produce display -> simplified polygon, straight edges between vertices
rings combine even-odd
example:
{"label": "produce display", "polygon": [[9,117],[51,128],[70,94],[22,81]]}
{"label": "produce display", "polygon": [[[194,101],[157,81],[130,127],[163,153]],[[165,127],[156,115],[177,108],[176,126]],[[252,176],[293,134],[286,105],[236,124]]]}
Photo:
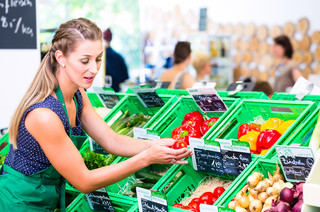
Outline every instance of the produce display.
{"label": "produce display", "polygon": [[228,186],[233,182],[229,181],[226,181],[216,177],[209,176],[205,178],[204,178],[202,182],[200,182],[198,188],[197,186],[196,190],[190,193],[190,197],[185,198],[179,203],[174,204],[173,207],[179,208],[192,211],[200,212],[200,204],[202,204],[213,205],[223,193]]}
{"label": "produce display", "polygon": [[142,127],[150,120],[151,116],[142,114],[132,114],[131,116],[129,111],[125,111],[110,127],[117,133],[122,135],[126,135],[132,137],[133,137],[133,128],[136,127],[140,128]]}
{"label": "produce display", "polygon": [[284,182],[284,177],[280,172],[280,168],[277,162],[277,168],[273,175],[268,172],[268,177],[264,179],[264,175],[258,172],[254,172],[247,178],[247,183],[234,198],[228,205],[229,208],[233,209],[237,212],[285,212],[290,211],[297,212],[301,211],[303,190],[303,183],[293,185],[292,183],[288,182]]}
{"label": "produce display", "polygon": [[173,129],[171,137],[176,140],[176,143],[173,148],[176,149],[183,148],[189,145],[189,138],[192,137],[197,138],[201,138],[215,123],[219,118],[220,117],[213,117],[206,120],[205,119],[201,113],[197,111],[193,111],[193,112],[188,113],[184,116],[184,120],[182,121],[182,125],[174,129]]}
{"label": "produce display", "polygon": [[295,120],[284,121],[278,118],[271,118],[266,121],[260,124],[256,123],[245,123],[241,125],[238,130],[238,139],[241,141],[247,141],[250,145],[250,149],[252,154],[259,154],[264,155],[276,142],[281,136],[291,125]]}
{"label": "produce display", "polygon": [[92,151],[85,153],[83,157],[85,164],[89,170],[91,170],[106,166],[111,164],[117,157],[116,155],[109,154],[107,155],[99,154]]}

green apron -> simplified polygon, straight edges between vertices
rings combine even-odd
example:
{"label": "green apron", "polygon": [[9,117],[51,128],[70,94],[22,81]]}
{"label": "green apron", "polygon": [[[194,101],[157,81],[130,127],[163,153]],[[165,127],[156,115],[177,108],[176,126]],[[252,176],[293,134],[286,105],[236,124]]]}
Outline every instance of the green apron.
{"label": "green apron", "polygon": [[[29,211],[54,211],[58,205],[60,199],[60,203],[61,211],[65,211],[65,179],[57,172],[53,166],[30,176],[27,176],[4,164],[0,171],[1,174],[3,170],[9,174],[0,175],[0,211],[6,210],[7,211],[11,210],[15,212],[20,211],[28,212]],[[59,86],[57,87],[56,94],[60,103],[61,103],[68,118],[69,124],[69,136],[76,147],[79,149],[87,137],[83,131],[82,134],[86,136],[79,136],[71,135],[71,128],[69,118],[62,93]],[[74,96],[77,111],[78,113],[78,105]]]}

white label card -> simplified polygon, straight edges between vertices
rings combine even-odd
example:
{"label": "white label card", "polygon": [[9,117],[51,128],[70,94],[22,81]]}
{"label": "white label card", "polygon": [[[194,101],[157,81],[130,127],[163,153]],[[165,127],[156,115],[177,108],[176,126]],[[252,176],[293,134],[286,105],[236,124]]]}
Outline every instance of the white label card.
{"label": "white label card", "polygon": [[153,211],[158,212],[168,212],[168,208],[167,203],[166,196],[161,193],[149,190],[142,188],[138,187],[136,188],[137,196],[138,200],[139,212],[149,212]]}

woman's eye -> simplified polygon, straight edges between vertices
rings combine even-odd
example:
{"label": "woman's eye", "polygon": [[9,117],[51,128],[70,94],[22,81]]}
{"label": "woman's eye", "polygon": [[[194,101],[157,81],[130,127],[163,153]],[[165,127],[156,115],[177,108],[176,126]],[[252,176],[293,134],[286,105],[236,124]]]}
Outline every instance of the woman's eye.
{"label": "woman's eye", "polygon": [[88,59],[84,59],[80,61],[84,64],[86,64],[90,61]]}
{"label": "woman's eye", "polygon": [[102,59],[103,58],[99,57],[95,60],[97,61],[101,61]]}

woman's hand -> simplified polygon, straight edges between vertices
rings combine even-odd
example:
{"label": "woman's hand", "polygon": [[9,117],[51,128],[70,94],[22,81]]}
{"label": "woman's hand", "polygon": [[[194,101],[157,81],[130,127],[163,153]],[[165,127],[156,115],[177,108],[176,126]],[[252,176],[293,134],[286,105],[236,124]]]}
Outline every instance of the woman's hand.
{"label": "woman's hand", "polygon": [[171,148],[175,142],[175,141],[176,140],[168,138],[170,139],[163,139],[151,141],[152,142],[152,146],[146,150],[144,150],[141,154],[143,155],[143,159],[150,165],[151,164],[187,164],[188,162],[184,160],[183,162],[181,159],[188,157],[192,155],[192,151],[185,148],[180,149],[176,150]]}

